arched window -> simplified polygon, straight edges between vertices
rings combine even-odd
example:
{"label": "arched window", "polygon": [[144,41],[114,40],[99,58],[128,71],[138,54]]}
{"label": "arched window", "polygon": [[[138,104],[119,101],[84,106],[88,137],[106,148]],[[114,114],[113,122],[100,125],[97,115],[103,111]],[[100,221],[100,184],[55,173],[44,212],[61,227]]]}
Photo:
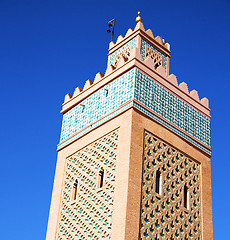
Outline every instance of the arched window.
{"label": "arched window", "polygon": [[77,192],[78,188],[77,190],[78,186],[78,181],[76,180],[73,186],[72,193],[72,201],[76,200],[77,196]]}
{"label": "arched window", "polygon": [[160,171],[158,169],[156,172],[156,182],[155,189],[156,193],[160,194],[161,196],[162,192],[162,175]]}
{"label": "arched window", "polygon": [[98,188],[102,188],[103,187],[104,175],[104,171],[102,168],[99,172],[98,181]]}
{"label": "arched window", "polygon": [[184,207],[189,210],[189,190],[187,186],[185,184],[184,189]]}

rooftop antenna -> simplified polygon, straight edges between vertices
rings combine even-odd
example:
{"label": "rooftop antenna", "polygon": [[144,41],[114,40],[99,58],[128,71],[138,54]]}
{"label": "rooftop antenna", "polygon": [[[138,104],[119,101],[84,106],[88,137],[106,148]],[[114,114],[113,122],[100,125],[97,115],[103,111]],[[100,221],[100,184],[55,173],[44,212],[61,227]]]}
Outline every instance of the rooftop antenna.
{"label": "rooftop antenna", "polygon": [[108,24],[109,30],[108,28],[107,33],[110,33],[111,31],[111,27],[112,29],[111,41],[113,41],[114,34],[115,20],[116,19],[112,19],[112,20],[108,22]]}

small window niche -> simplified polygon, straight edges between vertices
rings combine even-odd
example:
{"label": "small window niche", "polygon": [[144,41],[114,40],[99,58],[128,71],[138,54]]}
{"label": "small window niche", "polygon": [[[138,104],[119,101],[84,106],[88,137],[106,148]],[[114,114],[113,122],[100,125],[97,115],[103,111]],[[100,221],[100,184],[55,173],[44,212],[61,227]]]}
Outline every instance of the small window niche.
{"label": "small window niche", "polygon": [[104,182],[104,171],[102,168],[99,172],[98,177],[98,188],[103,188]]}
{"label": "small window niche", "polygon": [[158,169],[156,172],[156,176],[155,189],[156,193],[159,193],[157,194],[162,195],[162,175],[160,171]]}
{"label": "small window niche", "polygon": [[85,109],[85,105],[84,104],[80,104],[80,105],[82,108],[81,112],[82,110],[82,114],[83,113]]}
{"label": "small window niche", "polygon": [[189,201],[190,197],[189,194],[189,190],[187,186],[185,184],[184,189],[184,209],[185,207],[188,211],[190,209],[190,205]]}
{"label": "small window niche", "polygon": [[74,183],[72,191],[72,201],[75,201],[77,198],[78,185],[78,181],[76,180]]}
{"label": "small window niche", "polygon": [[105,88],[104,90],[105,92],[105,97],[108,97],[109,90]]}

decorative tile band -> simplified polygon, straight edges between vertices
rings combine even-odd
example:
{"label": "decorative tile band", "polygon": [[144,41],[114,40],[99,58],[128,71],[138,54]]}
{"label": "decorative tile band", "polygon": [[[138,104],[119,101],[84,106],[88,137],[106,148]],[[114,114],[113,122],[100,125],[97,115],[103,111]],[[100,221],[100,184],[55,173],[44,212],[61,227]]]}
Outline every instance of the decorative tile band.
{"label": "decorative tile band", "polygon": [[116,108],[120,106],[132,98],[133,98],[134,84],[134,69],[131,70],[115,80],[93,94],[88,97],[79,104],[71,109],[63,115],[63,119],[60,142],[64,140],[73,134],[77,132],[96,120],[107,114]]}
{"label": "decorative tile band", "polygon": [[89,126],[88,126],[84,129],[78,133],[76,134],[72,137],[62,143],[58,145],[57,150],[58,150],[67,145],[73,141],[80,137],[91,130],[105,122],[110,119],[116,116],[125,111],[129,108],[133,106],[133,102],[129,102],[131,101],[127,102],[126,102],[123,107],[121,107],[115,111],[114,111],[110,114],[109,114],[103,118],[102,118]]}
{"label": "decorative tile band", "polygon": [[166,69],[164,70],[167,71],[167,56],[165,55],[149,43],[145,40],[142,37],[141,42],[141,53],[142,59],[144,62],[146,54],[145,50],[146,52],[146,47],[145,47],[146,45],[162,57],[163,61],[163,62],[162,66]]}
{"label": "decorative tile band", "polygon": [[91,130],[105,122],[110,119],[116,116],[125,111],[131,107],[134,107],[151,118],[155,120],[171,130],[187,140],[192,143],[199,148],[211,155],[211,151],[198,142],[193,139],[186,134],[165,121],[148,110],[134,101],[129,102],[122,107],[96,122],[87,127],[72,137],[60,144],[59,144],[57,148],[58,150],[80,137]]}
{"label": "decorative tile band", "polygon": [[113,65],[114,65],[114,60],[116,56],[117,55],[127,48],[130,47],[131,47],[131,49],[135,48],[136,46],[136,37],[134,38],[127,43],[112,54],[110,56],[110,64]]}
{"label": "decorative tile band", "polygon": [[186,134],[173,126],[167,122],[162,119],[151,112],[147,110],[147,109],[135,102],[134,101],[133,106],[151,118],[156,120],[156,121],[160,123],[174,132],[187,140],[199,148],[211,155],[211,151],[207,148],[203,146],[203,145],[196,141],[192,138],[190,137]]}
{"label": "decorative tile band", "polygon": [[[61,144],[57,146],[60,149],[92,129],[93,128],[110,119],[130,107],[131,103],[127,105],[121,106],[133,99],[137,100],[142,105],[135,105],[138,103],[133,103],[135,107],[189,141],[210,154],[212,152],[207,148],[198,142],[200,141],[209,147],[210,145],[210,119],[176,96],[142,72],[136,68],[134,68],[96,92],[87,98],[79,104],[64,114],[61,136]],[[193,137],[199,140],[199,141],[193,140]]]}
{"label": "decorative tile band", "polygon": [[134,98],[147,107],[183,130],[210,147],[210,119],[199,112],[191,106],[170,92],[162,86],[146,75],[142,72],[136,69],[135,76],[135,85]]}

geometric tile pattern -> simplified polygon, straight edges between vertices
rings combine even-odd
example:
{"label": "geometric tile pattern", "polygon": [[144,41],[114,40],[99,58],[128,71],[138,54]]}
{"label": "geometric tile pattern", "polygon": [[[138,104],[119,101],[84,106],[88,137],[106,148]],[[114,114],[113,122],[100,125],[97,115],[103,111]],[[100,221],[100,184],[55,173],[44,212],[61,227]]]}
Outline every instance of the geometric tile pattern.
{"label": "geometric tile pattern", "polygon": [[139,110],[151,118],[155,120],[171,130],[184,138],[204,151],[211,155],[211,151],[195,140],[187,135],[187,134],[181,131],[163,119],[159,117],[142,106],[137,103],[138,102],[130,101],[132,102],[127,102],[125,105],[113,112],[105,116],[99,120],[82,130],[78,133],[67,140],[58,145],[57,149],[60,149],[89,131],[110,119],[118,115],[131,107],[137,108]]}
{"label": "geometric tile pattern", "polygon": [[67,140],[58,145],[57,149],[59,149],[67,145],[76,139],[80,137],[91,130],[92,129],[98,126],[112,118],[116,116],[133,106],[133,102],[131,101],[132,102],[128,102],[121,107],[116,110],[105,116],[99,120],[91,124],[87,127],[80,131],[76,134],[71,137]]}
{"label": "geometric tile pattern", "polygon": [[[111,239],[114,195],[115,185],[116,163],[119,129],[117,129],[92,143],[70,156],[66,159],[65,174],[61,200],[61,206],[59,216],[58,226],[56,236],[56,240],[86,240],[91,239],[96,240],[107,239]],[[98,176],[101,169],[104,169],[104,183],[102,188],[98,188]],[[74,202],[71,198],[74,184],[77,179],[77,196]]]}
{"label": "geometric tile pattern", "polygon": [[209,146],[210,146],[210,119],[173,94],[167,90],[159,84],[137,69],[135,75],[135,85],[134,98],[161,116],[202,142]]}
{"label": "geometric tile pattern", "polygon": [[[162,53],[157,49],[145,40],[142,37],[141,42],[141,52],[142,60],[144,61],[147,56],[148,51],[149,53],[149,48],[153,51],[155,52],[162,57],[162,65],[165,69],[166,72],[167,70],[167,56]],[[147,44],[147,49],[146,47]]]}
{"label": "geometric tile pattern", "polygon": [[[159,240],[172,239],[201,240],[201,202],[200,193],[201,189],[200,178],[200,165],[163,141],[157,138],[152,134],[148,132],[145,132],[144,139],[143,168],[141,206],[141,218],[140,239],[145,240]],[[162,189],[161,194],[157,193],[155,188],[156,184],[156,175],[157,171],[161,171],[162,181],[161,185]],[[185,185],[189,190],[189,205],[188,209],[184,207],[184,189]]]}
{"label": "geometric tile pattern", "polygon": [[[77,132],[84,131],[80,133],[89,131],[93,127],[104,121],[103,118],[111,118],[111,113],[115,116],[116,112],[112,113],[115,109],[120,107],[129,101],[135,99],[153,112],[156,113],[169,122],[168,124],[166,121],[156,119],[157,114],[153,118],[159,121],[194,144],[195,143],[199,148],[201,145],[190,137],[189,134],[208,146],[210,146],[210,119],[182,100],[142,72],[135,67],[97,91],[82,101],[82,102],[71,109],[63,115],[63,121],[60,141],[65,140]],[[147,113],[146,114],[152,117],[153,113],[150,114],[146,108]],[[65,144],[63,141],[62,145],[66,145],[68,141],[71,142],[70,138]],[[181,130],[176,129],[176,125]],[[209,151],[206,148],[205,151]],[[77,135],[74,136],[76,139]],[[120,114],[121,109],[119,111]]]}
{"label": "geometric tile pattern", "polygon": [[146,115],[160,123],[177,134],[184,138],[188,141],[195,145],[199,148],[203,150],[209,154],[211,155],[211,150],[210,150],[185,133],[179,129],[175,127],[163,119],[159,117],[159,116],[148,110],[144,107],[136,102],[133,102],[133,107],[136,108],[142,112]]}
{"label": "geometric tile pattern", "polygon": [[110,64],[114,66],[117,64],[115,64],[116,56],[116,55],[120,54],[122,52],[126,49],[128,48],[132,49],[136,47],[136,37],[132,39],[127,43],[112,54],[110,56]]}
{"label": "geometric tile pattern", "polygon": [[81,129],[82,129],[96,120],[97,120],[123,104],[129,100],[133,97],[134,83],[134,68],[132,70],[126,73],[121,76],[97,91],[93,94],[88,97],[79,104],[74,107],[64,114],[63,118],[60,142],[64,140]]}

